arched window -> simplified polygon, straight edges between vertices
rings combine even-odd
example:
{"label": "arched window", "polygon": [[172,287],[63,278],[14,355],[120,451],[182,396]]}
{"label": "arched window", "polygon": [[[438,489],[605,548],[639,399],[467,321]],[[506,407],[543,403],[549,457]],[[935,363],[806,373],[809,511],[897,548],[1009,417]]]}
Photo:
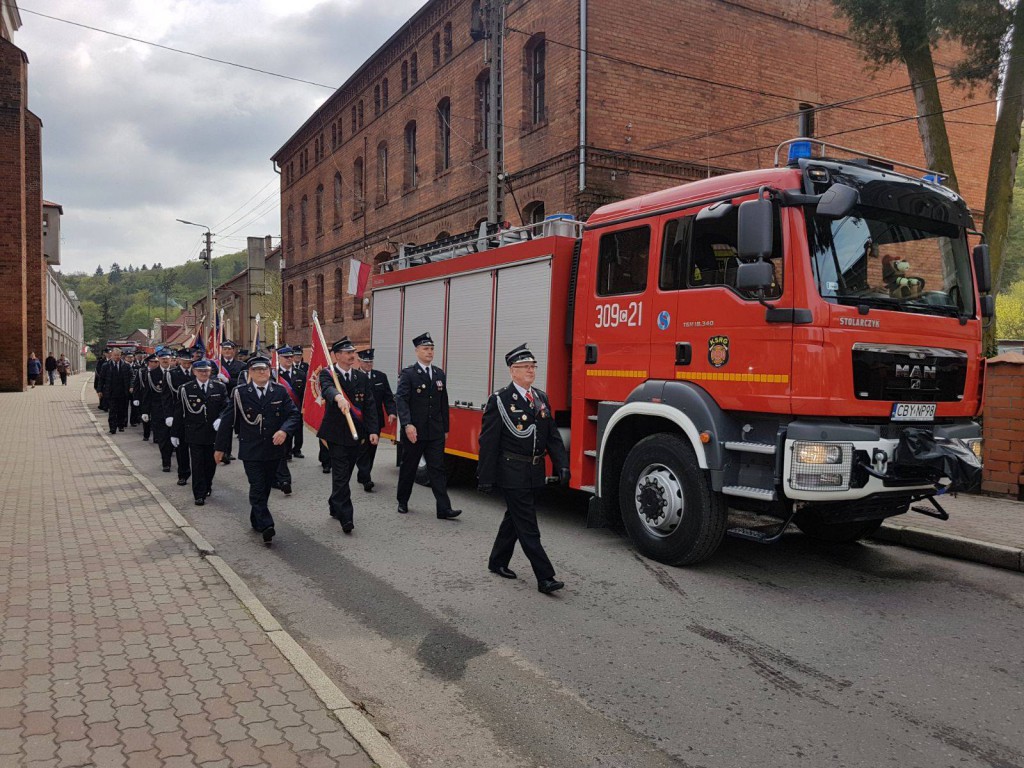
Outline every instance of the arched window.
{"label": "arched window", "polygon": [[362,157],[357,157],[354,161],[353,166],[354,204],[354,216],[362,214],[365,208],[364,167],[364,162]]}
{"label": "arched window", "polygon": [[301,283],[300,300],[301,324],[304,328],[309,325],[309,292],[308,281],[304,279]]}
{"label": "arched window", "polygon": [[340,267],[335,269],[334,273],[333,296],[333,316],[336,321],[343,320],[344,316],[344,286],[343,271]]}
{"label": "arched window", "polygon": [[324,306],[325,296],[324,276],[320,274],[316,276],[316,310],[319,318],[324,318],[325,316]]}
{"label": "arched window", "polygon": [[451,237],[450,233],[446,230],[442,230],[434,237],[435,241],[440,241]]}
{"label": "arched window", "polygon": [[357,109],[354,104],[351,108],[351,133],[355,134],[357,130]]}
{"label": "arched window", "polygon": [[471,4],[470,15],[470,35],[473,41],[478,41],[486,38],[486,27],[483,14],[481,10],[481,0],[473,0]]}
{"label": "arched window", "polygon": [[382,109],[385,110],[388,108],[389,102],[389,83],[388,78],[383,78],[381,85]]}
{"label": "arched window", "polygon": [[437,147],[436,170],[438,174],[445,172],[451,167],[451,103],[449,98],[444,98],[437,104]]}
{"label": "arched window", "polygon": [[316,235],[318,236],[323,235],[323,233],[324,189],[322,184],[319,184],[316,190],[315,203],[315,217]]}
{"label": "arched window", "polygon": [[418,53],[414,51],[411,55],[410,60],[410,88],[416,85],[418,81]]}
{"label": "arched window", "polygon": [[337,149],[338,139],[338,127],[337,123],[332,123],[332,150]]}
{"label": "arched window", "polygon": [[289,205],[286,216],[286,234],[287,242],[286,246],[289,250],[293,248],[294,244],[294,205]]}
{"label": "arched window", "polygon": [[402,62],[401,69],[401,90],[404,95],[407,92],[409,87],[409,69],[408,60]]}
{"label": "arched window", "polygon": [[364,105],[362,100],[360,100],[357,105],[357,125],[360,131],[363,127],[364,123]]}
{"label": "arched window", "polygon": [[475,87],[476,103],[475,107],[476,147],[485,149],[489,148],[490,132],[489,126],[491,105],[489,69],[485,69],[476,78]]}
{"label": "arched window", "polygon": [[405,126],[404,137],[404,150],[405,148],[403,183],[403,189],[408,190],[415,189],[418,184],[417,151],[416,142],[416,121],[411,121]]}
{"label": "arched window", "polygon": [[444,57],[446,61],[450,59],[452,55],[453,49],[452,26],[451,22],[447,22],[444,26],[443,31]]}
{"label": "arched window", "polygon": [[381,87],[379,84],[374,86],[374,113],[375,117],[380,115],[381,111]]}
{"label": "arched window", "polygon": [[386,142],[381,142],[377,148],[377,195],[376,204],[380,205],[388,201],[388,148]]}
{"label": "arched window", "polygon": [[308,218],[308,198],[304,195],[301,200],[300,205],[300,234],[301,242],[304,243],[308,240],[307,224]]}
{"label": "arched window", "polygon": [[287,288],[286,327],[295,328],[295,308],[294,285],[290,283]]}
{"label": "arched window", "polygon": [[523,210],[523,221],[524,225],[532,224],[536,224],[544,221],[545,215],[545,205],[543,201],[533,201],[526,205]]}
{"label": "arched window", "polygon": [[440,65],[441,59],[441,53],[440,34],[436,32],[432,39],[432,58],[433,66],[436,70]]}
{"label": "arched window", "polygon": [[544,34],[540,33],[531,37],[524,48],[524,103],[527,107],[527,117],[529,125],[536,125],[543,122],[546,118],[545,76],[546,68],[546,43]]}
{"label": "arched window", "polygon": [[342,219],[342,177],[340,172],[336,172],[334,177],[333,190],[333,218],[335,226],[340,226]]}

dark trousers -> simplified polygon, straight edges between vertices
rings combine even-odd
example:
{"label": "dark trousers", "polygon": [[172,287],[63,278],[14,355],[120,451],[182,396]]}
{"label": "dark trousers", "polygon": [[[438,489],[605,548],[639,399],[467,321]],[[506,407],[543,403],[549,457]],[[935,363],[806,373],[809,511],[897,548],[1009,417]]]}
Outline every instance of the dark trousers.
{"label": "dark trousers", "polygon": [[435,498],[437,513],[446,512],[452,508],[447,492],[447,481],[444,466],[444,439],[422,440],[412,443],[403,437],[402,441],[403,453],[398,482],[397,497],[399,504],[407,505],[411,495],[419,463],[421,456],[425,459],[432,490]]}
{"label": "dark trousers", "polygon": [[147,421],[142,422],[143,426],[143,437],[148,439],[151,435],[152,431],[152,427],[151,423],[148,419]]}
{"label": "dark trousers", "polygon": [[508,567],[517,540],[529,560],[538,581],[554,578],[555,571],[541,543],[534,505],[534,490],[530,488],[519,489],[503,488],[502,491],[506,501],[507,508],[489,557],[489,567],[493,569],[500,567]]}
{"label": "dark trousers", "polygon": [[322,467],[328,468],[331,466],[330,453],[328,448],[322,441],[318,439],[319,450],[318,453],[318,460]]}
{"label": "dark trousers", "polygon": [[62,385],[66,386],[67,382],[67,375],[69,375],[65,372],[61,372],[59,373]]}
{"label": "dark trousers", "polygon": [[356,464],[357,468],[357,481],[361,484],[365,484],[371,481],[371,476],[378,445],[373,445],[367,440],[365,444],[361,446]]}
{"label": "dark trousers", "polygon": [[205,499],[210,492],[216,469],[216,463],[214,459],[214,444],[200,445],[188,442],[187,446],[190,453],[190,460],[192,475],[192,487],[195,499]]}
{"label": "dark trousers", "polygon": [[141,421],[141,409],[140,406],[130,405],[129,414],[129,424],[132,426],[137,426]]}
{"label": "dark trousers", "polygon": [[123,429],[127,424],[128,415],[127,411],[128,405],[128,400],[123,398],[110,398],[108,404],[109,408],[108,413],[108,423],[110,431],[113,432],[120,428]]}
{"label": "dark trousers", "polygon": [[48,370],[47,373],[50,385],[53,386],[55,383],[55,376],[56,370]]}
{"label": "dark trousers", "polygon": [[174,450],[176,458],[178,479],[188,480],[192,472],[191,465],[189,444],[182,439],[179,439],[179,445]]}
{"label": "dark trousers", "polygon": [[290,456],[293,446],[293,436],[289,435],[285,442],[286,452],[285,456],[280,460],[276,474],[274,483],[275,487],[279,487],[283,485],[291,485],[292,479],[288,465],[288,456]]}
{"label": "dark trousers", "polygon": [[301,452],[304,442],[304,434],[305,428],[304,424],[300,424],[299,428],[295,434],[291,436],[292,442],[289,452],[290,453],[297,451]]}
{"label": "dark trousers", "polygon": [[353,520],[353,505],[351,499],[350,483],[352,472],[356,464],[360,450],[359,446],[347,446],[335,443],[329,443],[329,451],[332,474],[332,490],[329,499],[329,507],[330,515],[344,524],[351,524]]}
{"label": "dark trousers", "polygon": [[274,459],[267,461],[242,461],[249,483],[250,522],[254,530],[260,532],[275,524],[267,505],[280,460]]}
{"label": "dark trousers", "polygon": [[174,449],[170,441],[170,430],[161,418],[155,421],[151,420],[153,440],[159,447],[163,467],[170,467],[172,454],[174,453]]}

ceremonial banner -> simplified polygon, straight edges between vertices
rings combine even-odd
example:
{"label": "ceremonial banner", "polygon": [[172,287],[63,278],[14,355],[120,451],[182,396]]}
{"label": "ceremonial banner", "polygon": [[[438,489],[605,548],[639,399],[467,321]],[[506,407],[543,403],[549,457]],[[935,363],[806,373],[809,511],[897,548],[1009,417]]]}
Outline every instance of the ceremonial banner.
{"label": "ceremonial banner", "polygon": [[330,365],[328,352],[322,335],[319,331],[318,321],[314,319],[314,325],[311,331],[311,356],[305,394],[303,401],[303,417],[306,424],[315,431],[319,430],[325,411],[326,406],[320,390],[319,379],[319,373]]}

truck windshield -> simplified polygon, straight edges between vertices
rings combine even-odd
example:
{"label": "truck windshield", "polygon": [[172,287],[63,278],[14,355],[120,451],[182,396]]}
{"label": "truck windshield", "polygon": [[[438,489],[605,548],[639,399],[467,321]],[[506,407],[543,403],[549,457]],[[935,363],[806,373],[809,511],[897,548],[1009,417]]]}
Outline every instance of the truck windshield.
{"label": "truck windshield", "polygon": [[957,225],[908,215],[902,212],[857,206],[851,215],[836,219],[815,216],[813,208],[806,209],[809,248],[815,277],[821,296],[840,304],[861,305],[899,311],[956,316],[974,316],[974,303],[968,249],[964,230]]}

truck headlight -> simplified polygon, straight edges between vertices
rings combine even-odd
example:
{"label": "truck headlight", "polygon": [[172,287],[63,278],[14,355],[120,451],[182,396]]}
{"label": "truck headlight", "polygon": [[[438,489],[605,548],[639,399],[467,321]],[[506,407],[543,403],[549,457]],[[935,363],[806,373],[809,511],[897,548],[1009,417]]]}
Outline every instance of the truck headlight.
{"label": "truck headlight", "polygon": [[849,488],[853,454],[853,443],[838,443],[798,441],[793,443],[790,480],[793,489],[822,491],[845,490]]}
{"label": "truck headlight", "polygon": [[983,438],[971,438],[963,441],[979,461],[982,460],[982,456]]}

